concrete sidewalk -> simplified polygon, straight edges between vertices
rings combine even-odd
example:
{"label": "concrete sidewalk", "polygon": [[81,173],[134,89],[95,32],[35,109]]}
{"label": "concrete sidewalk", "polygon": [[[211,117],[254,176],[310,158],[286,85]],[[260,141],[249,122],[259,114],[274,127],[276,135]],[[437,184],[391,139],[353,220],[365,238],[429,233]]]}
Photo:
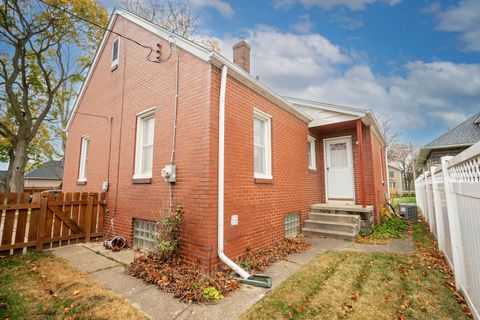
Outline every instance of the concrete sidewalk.
{"label": "concrete sidewalk", "polygon": [[[125,266],[134,260],[135,253],[131,250],[125,250],[118,252],[112,252],[104,248],[101,243],[89,243],[56,248],[51,250],[53,254],[68,261],[80,270],[89,273],[91,277],[107,288],[130,301],[133,305],[152,319],[226,319],[235,319],[264,296],[270,289],[242,285],[240,289],[213,305],[190,305],[180,302],[171,294],[160,291],[156,286],[146,284],[142,281],[130,276],[125,273]],[[352,243],[347,241],[328,238],[308,238],[313,247],[306,252],[289,255],[286,260],[279,261],[271,266],[265,273],[272,277],[274,288],[303,266],[325,251],[345,249],[352,247]]]}

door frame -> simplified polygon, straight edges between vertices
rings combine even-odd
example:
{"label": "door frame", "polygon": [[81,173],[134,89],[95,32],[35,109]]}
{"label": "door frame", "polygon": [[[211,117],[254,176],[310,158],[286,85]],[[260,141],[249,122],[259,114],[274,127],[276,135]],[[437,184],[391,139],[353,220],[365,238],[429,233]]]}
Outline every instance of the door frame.
{"label": "door frame", "polygon": [[[341,204],[346,204],[353,205],[356,203],[355,180],[354,168],[355,164],[353,156],[353,142],[352,135],[345,135],[347,136],[342,136],[330,138],[323,138],[324,157],[324,161],[325,193],[325,199],[326,203]],[[335,140],[346,140],[350,142],[351,157],[352,163],[351,169],[352,173],[353,199],[351,200],[330,200],[328,190],[328,183],[327,160],[327,142],[333,141]],[[348,146],[347,149],[348,151]]]}

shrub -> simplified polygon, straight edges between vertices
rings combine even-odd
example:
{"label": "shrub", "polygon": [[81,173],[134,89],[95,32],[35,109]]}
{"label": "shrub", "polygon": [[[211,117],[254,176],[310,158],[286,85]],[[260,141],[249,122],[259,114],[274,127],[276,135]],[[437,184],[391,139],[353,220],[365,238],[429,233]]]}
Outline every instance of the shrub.
{"label": "shrub", "polygon": [[224,297],[215,287],[211,286],[204,288],[203,293],[204,298],[208,301],[217,300],[219,300],[223,298]]}
{"label": "shrub", "polygon": [[401,238],[402,237],[401,233],[406,231],[409,228],[404,218],[395,215],[384,219],[379,225],[373,227],[371,236],[381,239]]}
{"label": "shrub", "polygon": [[157,223],[157,232],[154,232],[154,237],[156,240],[156,251],[159,253],[167,260],[174,254],[177,253],[178,249],[180,245],[180,239],[181,235],[180,233],[183,220],[183,208],[178,206],[175,210],[169,209],[160,219]]}
{"label": "shrub", "polygon": [[405,191],[404,193],[403,191],[402,197],[414,197],[416,196],[415,191]]}
{"label": "shrub", "polygon": [[[368,236],[361,235],[355,240],[359,243],[370,243],[383,244],[387,242],[387,240],[395,238],[396,239],[402,238],[402,233],[408,230],[408,225],[405,219],[401,217],[396,215],[392,215],[388,216],[386,214],[382,216],[382,222],[378,225],[372,228],[372,233]],[[386,213],[389,211],[385,209]]]}

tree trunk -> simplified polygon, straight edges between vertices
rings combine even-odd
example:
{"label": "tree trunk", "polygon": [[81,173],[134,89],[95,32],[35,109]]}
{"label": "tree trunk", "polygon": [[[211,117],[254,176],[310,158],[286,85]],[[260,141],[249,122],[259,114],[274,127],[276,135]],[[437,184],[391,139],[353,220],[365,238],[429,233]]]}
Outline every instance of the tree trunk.
{"label": "tree trunk", "polygon": [[13,165],[9,166],[10,174],[9,184],[8,182],[10,192],[17,192],[18,194],[22,194],[24,190],[24,180],[25,166],[28,160],[27,153],[27,141],[23,140],[19,140],[16,145],[14,151],[14,156],[12,160]]}
{"label": "tree trunk", "polygon": [[5,200],[8,196],[9,191],[10,193],[10,189],[9,182],[11,177],[13,165],[13,160],[14,156],[13,154],[13,150],[9,150],[9,162],[7,172],[3,182],[4,186],[4,194]]}

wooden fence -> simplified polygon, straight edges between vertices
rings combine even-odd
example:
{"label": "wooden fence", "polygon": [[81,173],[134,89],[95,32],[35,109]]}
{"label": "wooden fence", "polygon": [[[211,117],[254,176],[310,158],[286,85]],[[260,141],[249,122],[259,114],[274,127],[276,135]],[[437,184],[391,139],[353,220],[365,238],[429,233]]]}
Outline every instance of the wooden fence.
{"label": "wooden fence", "polygon": [[103,231],[103,222],[105,210],[105,193],[61,193],[57,194],[45,193],[37,193],[32,196],[26,192],[18,199],[17,193],[10,193],[6,199],[0,193],[0,255],[20,254],[32,247],[39,251],[46,249],[82,242],[87,242],[102,237]]}
{"label": "wooden fence", "polygon": [[429,171],[423,173],[415,182],[417,202],[422,211],[424,216],[437,239],[439,248],[445,255],[455,274],[456,286],[464,295],[472,311],[474,319],[480,320],[480,142],[454,157],[442,157],[441,166],[431,167]]}

